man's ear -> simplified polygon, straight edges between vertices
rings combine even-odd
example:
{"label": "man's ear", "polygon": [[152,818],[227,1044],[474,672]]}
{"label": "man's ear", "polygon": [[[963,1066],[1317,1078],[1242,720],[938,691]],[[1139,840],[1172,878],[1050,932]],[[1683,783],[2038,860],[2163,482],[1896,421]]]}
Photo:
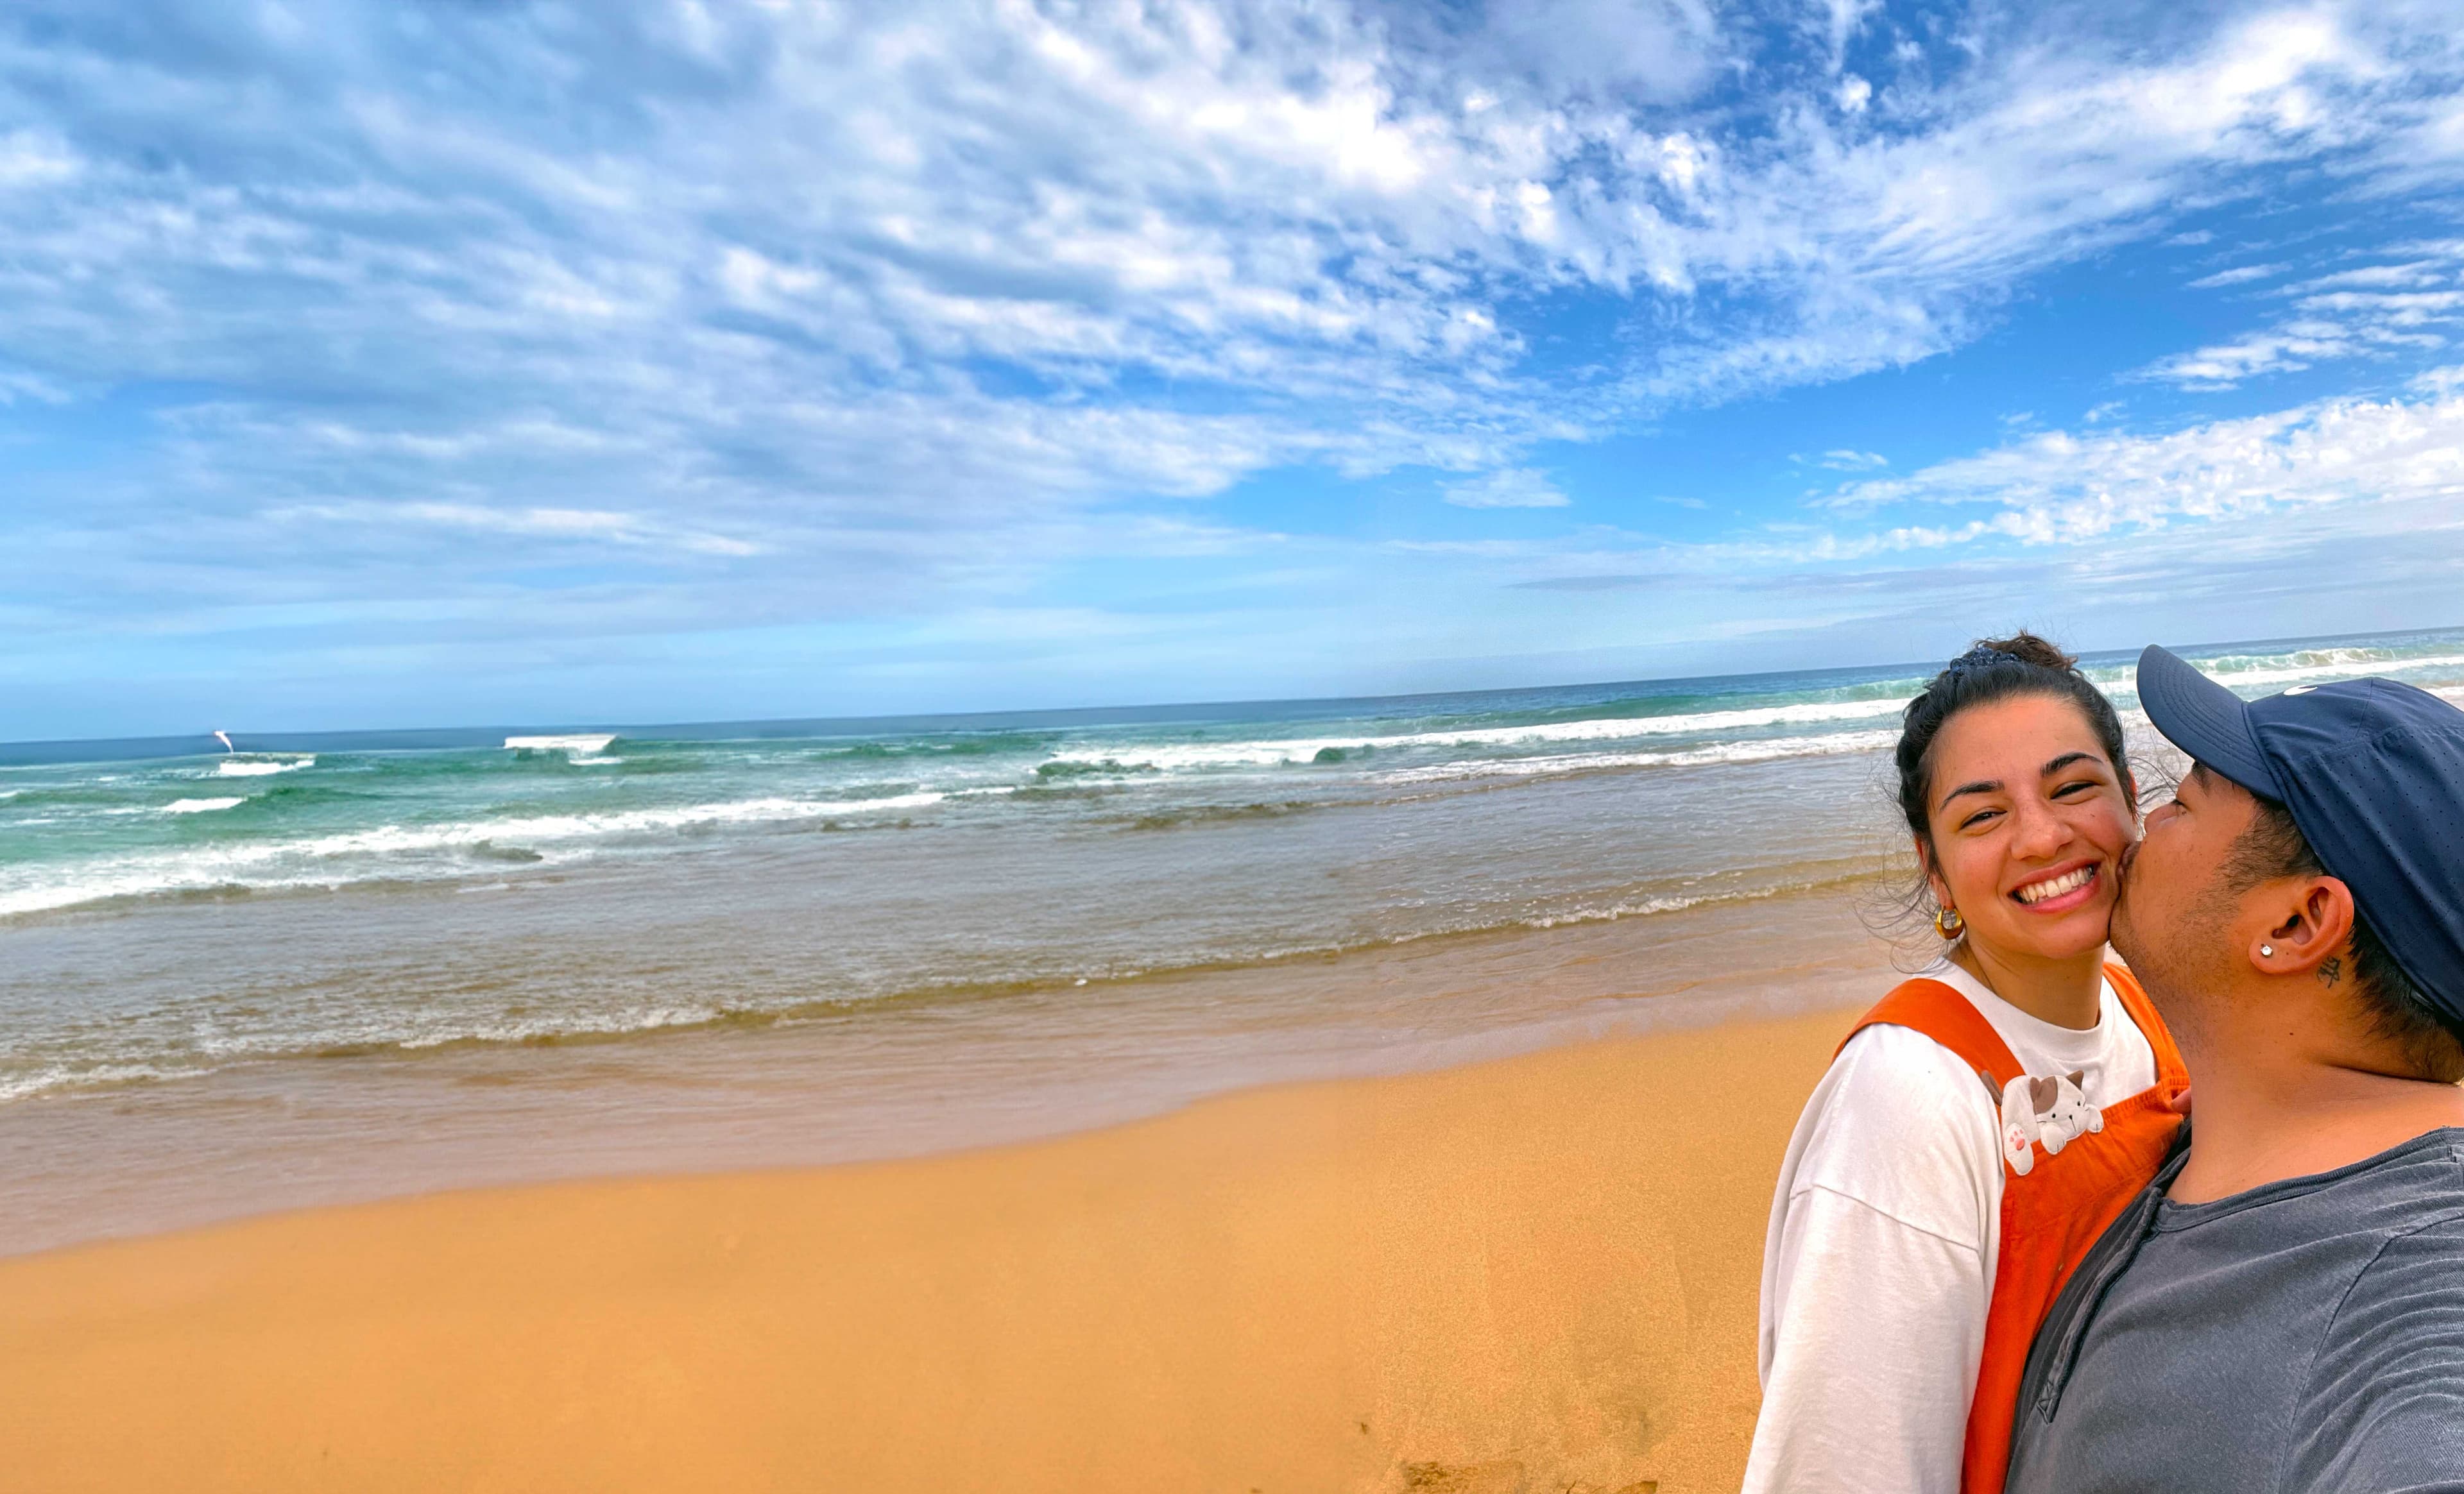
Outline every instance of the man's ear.
{"label": "man's ear", "polygon": [[2315,974],[2321,981],[2332,986],[2349,976],[2344,951],[2352,932],[2355,905],[2347,885],[2330,875],[2288,880],[2271,887],[2262,896],[2281,899],[2270,910],[2271,925],[2252,944],[2248,955],[2255,968],[2271,975]]}

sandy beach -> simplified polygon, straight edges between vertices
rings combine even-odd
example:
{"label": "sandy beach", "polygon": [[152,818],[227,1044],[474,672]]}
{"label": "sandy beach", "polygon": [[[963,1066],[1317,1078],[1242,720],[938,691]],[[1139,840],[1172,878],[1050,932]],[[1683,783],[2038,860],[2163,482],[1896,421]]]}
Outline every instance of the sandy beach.
{"label": "sandy beach", "polygon": [[1428,1073],[1292,1085],[1218,1097],[1163,1116],[1056,1140],[871,1165],[478,1190],[282,1215],[0,1262],[0,1382],[11,1488],[59,1490],[249,1489],[1476,1490],[1712,1490],[1735,1486],[1756,1405],[1752,1329],[1763,1217],[1789,1125],[1850,1015],[1846,1008],[1567,1046]]}

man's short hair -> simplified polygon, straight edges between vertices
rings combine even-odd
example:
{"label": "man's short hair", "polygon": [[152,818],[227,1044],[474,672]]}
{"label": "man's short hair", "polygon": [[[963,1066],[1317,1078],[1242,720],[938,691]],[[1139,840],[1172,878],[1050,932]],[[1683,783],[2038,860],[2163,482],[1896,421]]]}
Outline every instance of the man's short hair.
{"label": "man's short hair", "polygon": [[[2396,962],[2357,906],[2348,940],[2356,994],[2376,1034],[2396,1045],[2417,1077],[2452,1084],[2464,1079],[2464,1026],[2429,1000]],[[2270,880],[2327,875],[2326,870],[2283,802],[2254,794],[2257,812],[2228,856],[2224,870],[2225,885],[2237,895]]]}

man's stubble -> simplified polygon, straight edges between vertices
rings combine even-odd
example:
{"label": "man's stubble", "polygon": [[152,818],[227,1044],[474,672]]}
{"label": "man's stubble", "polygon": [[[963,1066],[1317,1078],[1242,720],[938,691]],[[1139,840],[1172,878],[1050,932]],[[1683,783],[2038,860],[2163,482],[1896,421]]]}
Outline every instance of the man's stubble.
{"label": "man's stubble", "polygon": [[2152,886],[2135,897],[2133,890],[2145,887],[2137,854],[2126,857],[2109,930],[2109,940],[2141,983],[2179,1044],[2194,1048],[2207,1030],[2206,1014],[2225,987],[2229,954],[2227,934],[2239,912],[2238,899],[2226,886],[2222,868],[2211,868],[2205,885],[2168,908],[2155,902]]}

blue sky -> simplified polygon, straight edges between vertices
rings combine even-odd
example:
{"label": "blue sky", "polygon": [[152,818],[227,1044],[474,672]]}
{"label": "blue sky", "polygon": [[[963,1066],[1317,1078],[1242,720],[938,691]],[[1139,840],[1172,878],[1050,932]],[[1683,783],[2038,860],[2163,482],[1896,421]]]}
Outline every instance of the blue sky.
{"label": "blue sky", "polygon": [[1511,7],[1146,0],[1142,3],[151,5],[12,5],[0,47],[0,738],[511,721],[676,720],[1389,692],[1929,658],[2022,621],[2086,648],[2464,625],[2464,44],[2451,5],[1711,4],[1709,0],[1525,0]]}

